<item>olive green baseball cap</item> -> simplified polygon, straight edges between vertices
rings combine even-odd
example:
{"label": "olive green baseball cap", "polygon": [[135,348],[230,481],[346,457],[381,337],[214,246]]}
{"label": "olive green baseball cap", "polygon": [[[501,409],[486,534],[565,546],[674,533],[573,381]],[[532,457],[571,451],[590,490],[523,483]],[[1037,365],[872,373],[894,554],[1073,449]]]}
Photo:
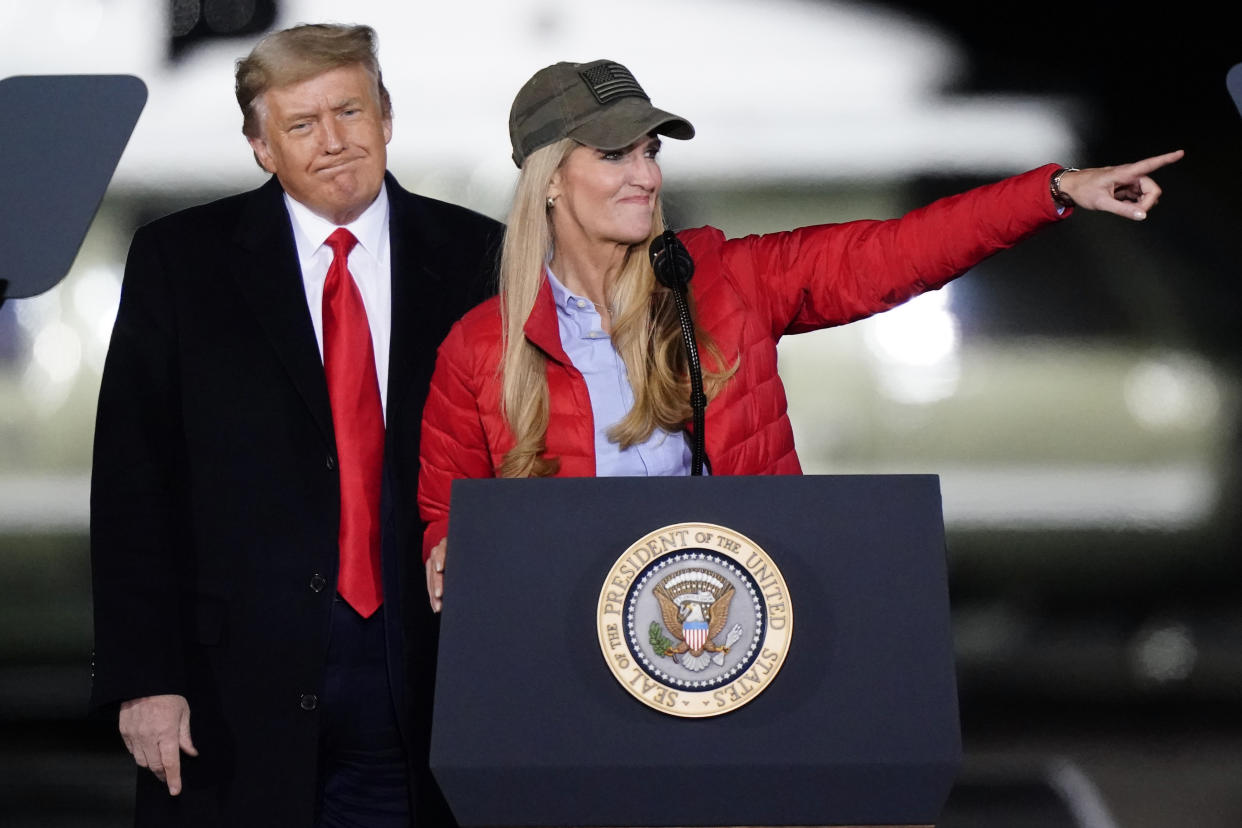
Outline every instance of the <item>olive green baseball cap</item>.
{"label": "olive green baseball cap", "polygon": [[514,162],[519,168],[533,151],[567,137],[594,148],[605,150],[618,150],[629,146],[646,134],[656,133],[683,140],[692,138],[695,133],[693,126],[683,118],[653,107],[648,96],[627,68],[611,60],[602,59],[586,63],[560,62],[540,70],[519,90],[511,109],[509,126]]}

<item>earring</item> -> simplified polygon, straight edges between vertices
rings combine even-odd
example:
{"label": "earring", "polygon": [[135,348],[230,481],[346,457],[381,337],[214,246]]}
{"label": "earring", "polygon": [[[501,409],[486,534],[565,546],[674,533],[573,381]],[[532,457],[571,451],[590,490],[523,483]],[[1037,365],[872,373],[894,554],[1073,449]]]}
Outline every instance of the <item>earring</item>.
{"label": "earring", "polygon": [[553,209],[555,205],[556,199],[555,197],[549,196],[546,200],[546,205],[548,209]]}

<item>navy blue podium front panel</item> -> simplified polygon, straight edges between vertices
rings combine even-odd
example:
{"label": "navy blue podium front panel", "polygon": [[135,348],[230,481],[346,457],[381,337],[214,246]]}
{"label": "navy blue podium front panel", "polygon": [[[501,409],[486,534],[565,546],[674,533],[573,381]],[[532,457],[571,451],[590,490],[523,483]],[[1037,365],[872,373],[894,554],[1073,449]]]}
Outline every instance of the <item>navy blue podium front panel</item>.
{"label": "navy blue podium front panel", "polygon": [[[629,826],[934,824],[962,762],[939,483],[933,475],[460,480],[454,484],[431,754],[432,769],[462,825]],[[793,623],[786,662],[756,699],[717,717],[691,719],[670,716],[641,704],[618,683],[601,653],[596,626],[597,603],[608,572],[629,545],[662,526],[685,522],[717,523],[756,542],[780,568],[788,587]]]}

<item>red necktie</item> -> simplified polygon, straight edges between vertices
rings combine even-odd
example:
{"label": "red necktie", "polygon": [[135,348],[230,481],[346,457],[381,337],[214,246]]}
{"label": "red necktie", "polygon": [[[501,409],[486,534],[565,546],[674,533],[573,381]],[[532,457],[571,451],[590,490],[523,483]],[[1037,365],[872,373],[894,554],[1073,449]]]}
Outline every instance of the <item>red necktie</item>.
{"label": "red necktie", "polygon": [[382,601],[380,566],[380,493],[385,431],[370,330],[361,296],[347,267],[348,254],[358,240],[347,230],[339,227],[326,239],[335,254],[325,280],[322,306],[325,371],[335,432],[341,501],[340,508],[338,593],[365,618],[373,614]]}

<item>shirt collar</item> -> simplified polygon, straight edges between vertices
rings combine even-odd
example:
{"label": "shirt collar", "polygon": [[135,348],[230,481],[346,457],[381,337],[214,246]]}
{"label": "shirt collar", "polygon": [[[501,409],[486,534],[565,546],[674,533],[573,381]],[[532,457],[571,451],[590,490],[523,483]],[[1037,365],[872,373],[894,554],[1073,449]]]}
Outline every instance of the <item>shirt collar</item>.
{"label": "shirt collar", "polygon": [[[296,230],[295,237],[299,258],[304,261],[310,258],[323,244],[328,237],[338,226],[315,213],[308,207],[294,199],[286,191],[284,198]],[[385,183],[374,200],[357,219],[345,226],[358,240],[359,245],[373,256],[378,258],[387,224],[389,203]]]}
{"label": "shirt collar", "polygon": [[563,285],[551,270],[549,266],[545,265],[545,269],[558,311],[567,311],[571,313],[588,313],[598,316],[594,303],[584,297],[577,296],[570,292],[568,288]]}
{"label": "shirt collar", "polygon": [[568,308],[572,298],[567,288],[559,281],[551,270],[549,266],[545,265],[545,270],[553,295],[555,303],[558,308]]}

